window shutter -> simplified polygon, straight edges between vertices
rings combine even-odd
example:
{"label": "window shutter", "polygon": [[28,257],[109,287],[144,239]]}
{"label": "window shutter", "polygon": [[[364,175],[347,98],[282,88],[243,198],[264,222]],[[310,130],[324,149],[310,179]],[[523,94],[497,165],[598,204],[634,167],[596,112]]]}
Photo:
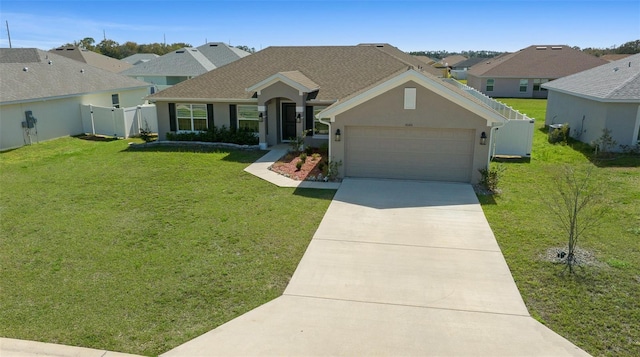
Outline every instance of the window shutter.
{"label": "window shutter", "polygon": [[170,127],[170,131],[175,132],[177,131],[176,112],[176,108],[175,103],[168,103],[169,113]]}
{"label": "window shutter", "polygon": [[231,104],[229,105],[230,115],[230,128],[233,130],[237,130],[237,113],[236,106],[235,104]]}
{"label": "window shutter", "polygon": [[214,126],[214,119],[213,104],[207,104],[207,126],[209,130],[212,130]]}
{"label": "window shutter", "polygon": [[313,110],[313,106],[306,106],[306,111],[305,115],[306,127],[305,129],[310,131],[307,134],[307,136],[313,136],[314,121]]}

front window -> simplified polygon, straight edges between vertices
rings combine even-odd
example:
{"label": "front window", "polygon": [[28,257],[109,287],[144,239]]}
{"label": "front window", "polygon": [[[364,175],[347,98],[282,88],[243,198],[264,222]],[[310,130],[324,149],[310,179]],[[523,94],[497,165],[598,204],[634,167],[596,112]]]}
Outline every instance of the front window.
{"label": "front window", "polygon": [[237,112],[238,128],[241,129],[254,132],[259,132],[259,120],[258,105],[237,105]]}
{"label": "front window", "polygon": [[527,92],[528,86],[528,80],[526,79],[520,79],[519,86],[519,91],[522,92]]}
{"label": "front window", "polygon": [[546,83],[550,80],[546,79],[534,79],[533,82],[533,90],[536,91],[546,91],[547,89],[542,87],[541,88],[542,84]]}
{"label": "front window", "polygon": [[[328,136],[329,134],[329,127],[328,125],[321,122],[320,121],[320,120],[316,118],[316,115],[326,108],[326,106],[314,106],[313,108],[314,120],[314,125],[313,132],[314,136],[320,136],[324,135]],[[324,120],[328,122],[328,119]]]}
{"label": "front window", "polygon": [[206,104],[176,104],[178,127],[178,131],[202,131],[207,129],[207,111]]}
{"label": "front window", "polygon": [[486,86],[486,91],[489,92],[493,91],[494,89],[494,79],[487,79]]}

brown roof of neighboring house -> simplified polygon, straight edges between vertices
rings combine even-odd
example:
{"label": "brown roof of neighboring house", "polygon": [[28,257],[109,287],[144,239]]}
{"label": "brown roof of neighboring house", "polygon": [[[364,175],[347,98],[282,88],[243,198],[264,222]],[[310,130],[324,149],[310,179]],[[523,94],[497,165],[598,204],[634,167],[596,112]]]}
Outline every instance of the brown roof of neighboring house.
{"label": "brown roof of neighboring house", "polygon": [[452,67],[458,63],[467,60],[467,57],[460,55],[453,55],[443,58],[440,62],[440,63],[445,64],[450,67]]}
{"label": "brown roof of neighboring house", "polygon": [[546,78],[551,79],[558,78],[582,71],[607,63],[607,61],[564,45],[534,45],[513,53],[506,54],[475,65],[468,71],[468,75],[479,77],[512,78]]}
{"label": "brown roof of neighboring house", "polygon": [[39,100],[55,97],[71,96],[108,91],[116,92],[120,90],[139,88],[148,88],[149,84],[141,81],[95,67],[52,53],[33,48],[0,48],[0,103],[6,103]]}
{"label": "brown roof of neighboring house", "polygon": [[60,47],[49,51],[50,52],[88,64],[114,73],[118,73],[129,68],[133,67],[133,65],[127,62],[116,59],[85,49],[75,46],[68,46],[64,47]]}
{"label": "brown roof of neighboring house", "polygon": [[[422,62],[392,46],[385,44],[364,44],[355,46],[312,46],[270,47],[187,81],[181,83],[150,96],[151,99],[200,99],[204,100],[219,99],[249,99],[255,94],[245,90],[278,73],[294,72],[296,77],[317,85],[319,89],[316,101],[333,101],[350,95],[372,85],[393,74],[411,67],[430,72],[434,70]],[[436,70],[436,75],[441,72]]]}
{"label": "brown roof of neighboring house", "polygon": [[431,65],[435,63],[436,61],[427,56],[415,55],[413,57],[428,65]]}

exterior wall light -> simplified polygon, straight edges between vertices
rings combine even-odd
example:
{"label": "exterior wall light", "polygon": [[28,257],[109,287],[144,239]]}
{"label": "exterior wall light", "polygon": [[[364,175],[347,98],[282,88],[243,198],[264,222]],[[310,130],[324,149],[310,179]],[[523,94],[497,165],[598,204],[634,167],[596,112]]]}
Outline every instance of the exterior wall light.
{"label": "exterior wall light", "polygon": [[301,123],[301,115],[299,112],[296,117],[296,121],[297,123]]}
{"label": "exterior wall light", "polygon": [[264,120],[263,114],[264,113],[260,112],[258,118],[259,122],[263,122]]}
{"label": "exterior wall light", "polygon": [[486,141],[487,137],[486,132],[483,131],[480,136],[480,145],[486,145]]}
{"label": "exterior wall light", "polygon": [[341,141],[341,133],[340,129],[336,129],[335,136],[335,141],[337,142]]}

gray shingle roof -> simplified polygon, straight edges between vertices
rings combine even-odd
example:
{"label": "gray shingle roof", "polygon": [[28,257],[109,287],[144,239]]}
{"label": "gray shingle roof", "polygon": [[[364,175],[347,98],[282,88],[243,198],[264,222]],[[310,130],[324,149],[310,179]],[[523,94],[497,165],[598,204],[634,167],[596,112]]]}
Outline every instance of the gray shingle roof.
{"label": "gray shingle roof", "polygon": [[555,90],[571,94],[599,99],[605,101],[629,101],[640,102],[640,54],[637,54],[612,62],[544,84],[543,87],[551,90]]}
{"label": "gray shingle roof", "polygon": [[604,60],[564,45],[545,45],[539,46],[533,45],[516,52],[504,55],[474,65],[468,72],[469,75],[480,77],[503,78],[544,78],[548,79],[559,78],[601,65],[608,62]]}
{"label": "gray shingle roof", "polygon": [[217,67],[210,61],[196,48],[182,48],[146,62],[135,66],[120,73],[130,76],[165,76],[196,77]]}
{"label": "gray shingle roof", "polygon": [[146,62],[159,57],[160,56],[154,53],[137,53],[122,59],[122,61],[124,61],[133,65],[135,65]]}
{"label": "gray shingle roof", "polygon": [[220,67],[236,60],[250,55],[250,53],[239,49],[234,47],[231,47],[221,42],[210,42],[203,45],[197,47],[197,49],[203,53],[216,67]]}
{"label": "gray shingle roof", "polygon": [[168,98],[172,99],[183,98],[208,100],[217,99],[250,99],[254,94],[244,90],[280,72],[298,71],[319,87],[317,101],[334,101],[366,88],[393,74],[411,67],[417,68],[422,67],[426,70],[435,70],[414,57],[386,44],[374,44],[372,45],[344,46],[316,46],[270,47],[198,77],[178,84],[153,95],[152,99]]}
{"label": "gray shingle roof", "polygon": [[96,67],[107,70],[114,73],[118,73],[132,67],[132,64],[85,49],[80,48],[76,46],[66,46],[57,48],[50,51],[59,55],[79,61],[90,65]]}
{"label": "gray shingle roof", "polygon": [[0,48],[0,103],[7,103],[66,96],[80,94],[114,91],[125,89],[149,87],[149,84],[134,79],[61,56],[51,52],[47,52],[33,48],[20,49]]}

